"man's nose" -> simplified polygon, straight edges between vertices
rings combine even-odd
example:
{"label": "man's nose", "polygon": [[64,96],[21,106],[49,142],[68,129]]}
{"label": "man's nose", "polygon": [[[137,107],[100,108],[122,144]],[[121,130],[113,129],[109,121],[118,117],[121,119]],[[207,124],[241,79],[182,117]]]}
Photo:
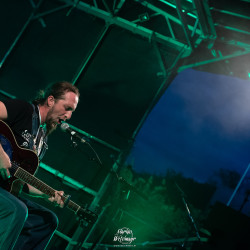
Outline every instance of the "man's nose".
{"label": "man's nose", "polygon": [[65,115],[65,119],[68,120],[70,119],[72,115],[72,111],[67,111]]}

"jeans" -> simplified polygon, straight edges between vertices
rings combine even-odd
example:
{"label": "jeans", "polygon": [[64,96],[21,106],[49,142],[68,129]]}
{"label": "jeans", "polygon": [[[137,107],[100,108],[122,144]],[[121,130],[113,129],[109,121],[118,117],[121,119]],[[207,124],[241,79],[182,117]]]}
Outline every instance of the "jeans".
{"label": "jeans", "polygon": [[10,249],[18,250],[40,250],[45,249],[54,233],[56,229],[58,224],[58,220],[56,216],[53,212],[38,204],[32,201],[22,198],[18,198],[14,196],[10,193],[0,187],[0,250],[12,250]]}

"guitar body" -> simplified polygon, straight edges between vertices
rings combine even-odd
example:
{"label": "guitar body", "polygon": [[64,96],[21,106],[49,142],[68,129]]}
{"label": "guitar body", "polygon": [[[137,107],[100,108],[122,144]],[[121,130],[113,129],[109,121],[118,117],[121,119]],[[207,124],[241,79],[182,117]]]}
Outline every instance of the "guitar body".
{"label": "guitar body", "polygon": [[15,173],[18,167],[20,167],[28,172],[33,175],[35,173],[39,163],[39,160],[35,152],[31,151],[33,150],[25,149],[21,148],[17,143],[14,135],[9,126],[4,122],[0,120],[0,143],[12,162],[12,166],[10,170],[11,177],[7,180],[0,180],[0,186],[10,192],[16,195],[19,193],[22,186],[15,176]]}

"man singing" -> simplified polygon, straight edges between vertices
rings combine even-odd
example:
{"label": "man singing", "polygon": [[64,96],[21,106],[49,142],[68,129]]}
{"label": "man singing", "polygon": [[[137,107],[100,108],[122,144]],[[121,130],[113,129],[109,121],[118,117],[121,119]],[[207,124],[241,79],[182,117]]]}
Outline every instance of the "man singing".
{"label": "man singing", "polygon": [[[41,160],[47,148],[47,137],[61,122],[70,119],[77,106],[79,99],[79,90],[69,82],[63,81],[51,85],[44,91],[40,91],[38,96],[31,104],[21,100],[14,99],[0,102],[0,120],[3,120],[11,129],[19,146],[25,148],[33,150]],[[0,250],[18,249],[29,250],[27,249],[38,250],[45,249],[54,233],[57,227],[58,221],[56,215],[51,211],[27,199],[16,197],[1,187],[1,182],[8,180],[11,176],[10,175],[11,162],[9,156],[4,150],[0,143]],[[63,195],[63,191],[56,191],[54,196],[50,197],[28,184],[24,184],[22,191],[31,196],[36,196],[47,200],[63,208],[64,204],[61,198]]]}

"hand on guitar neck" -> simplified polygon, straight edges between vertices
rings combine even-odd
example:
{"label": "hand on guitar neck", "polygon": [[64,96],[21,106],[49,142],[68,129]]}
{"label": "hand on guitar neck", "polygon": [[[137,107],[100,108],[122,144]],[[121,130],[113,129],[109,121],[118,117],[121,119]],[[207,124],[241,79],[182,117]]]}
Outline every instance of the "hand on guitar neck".
{"label": "hand on guitar neck", "polygon": [[29,195],[36,197],[41,197],[47,200],[52,203],[56,206],[60,206],[62,209],[64,206],[64,202],[62,198],[64,194],[64,191],[55,191],[53,196],[50,196],[44,193],[32,186],[28,184],[27,183],[29,190]]}
{"label": "hand on guitar neck", "polygon": [[49,201],[53,203],[57,206],[60,206],[62,209],[64,206],[64,200],[63,202],[62,198],[64,194],[64,192],[62,191],[56,191],[55,194],[56,195],[49,198],[48,199]]}

